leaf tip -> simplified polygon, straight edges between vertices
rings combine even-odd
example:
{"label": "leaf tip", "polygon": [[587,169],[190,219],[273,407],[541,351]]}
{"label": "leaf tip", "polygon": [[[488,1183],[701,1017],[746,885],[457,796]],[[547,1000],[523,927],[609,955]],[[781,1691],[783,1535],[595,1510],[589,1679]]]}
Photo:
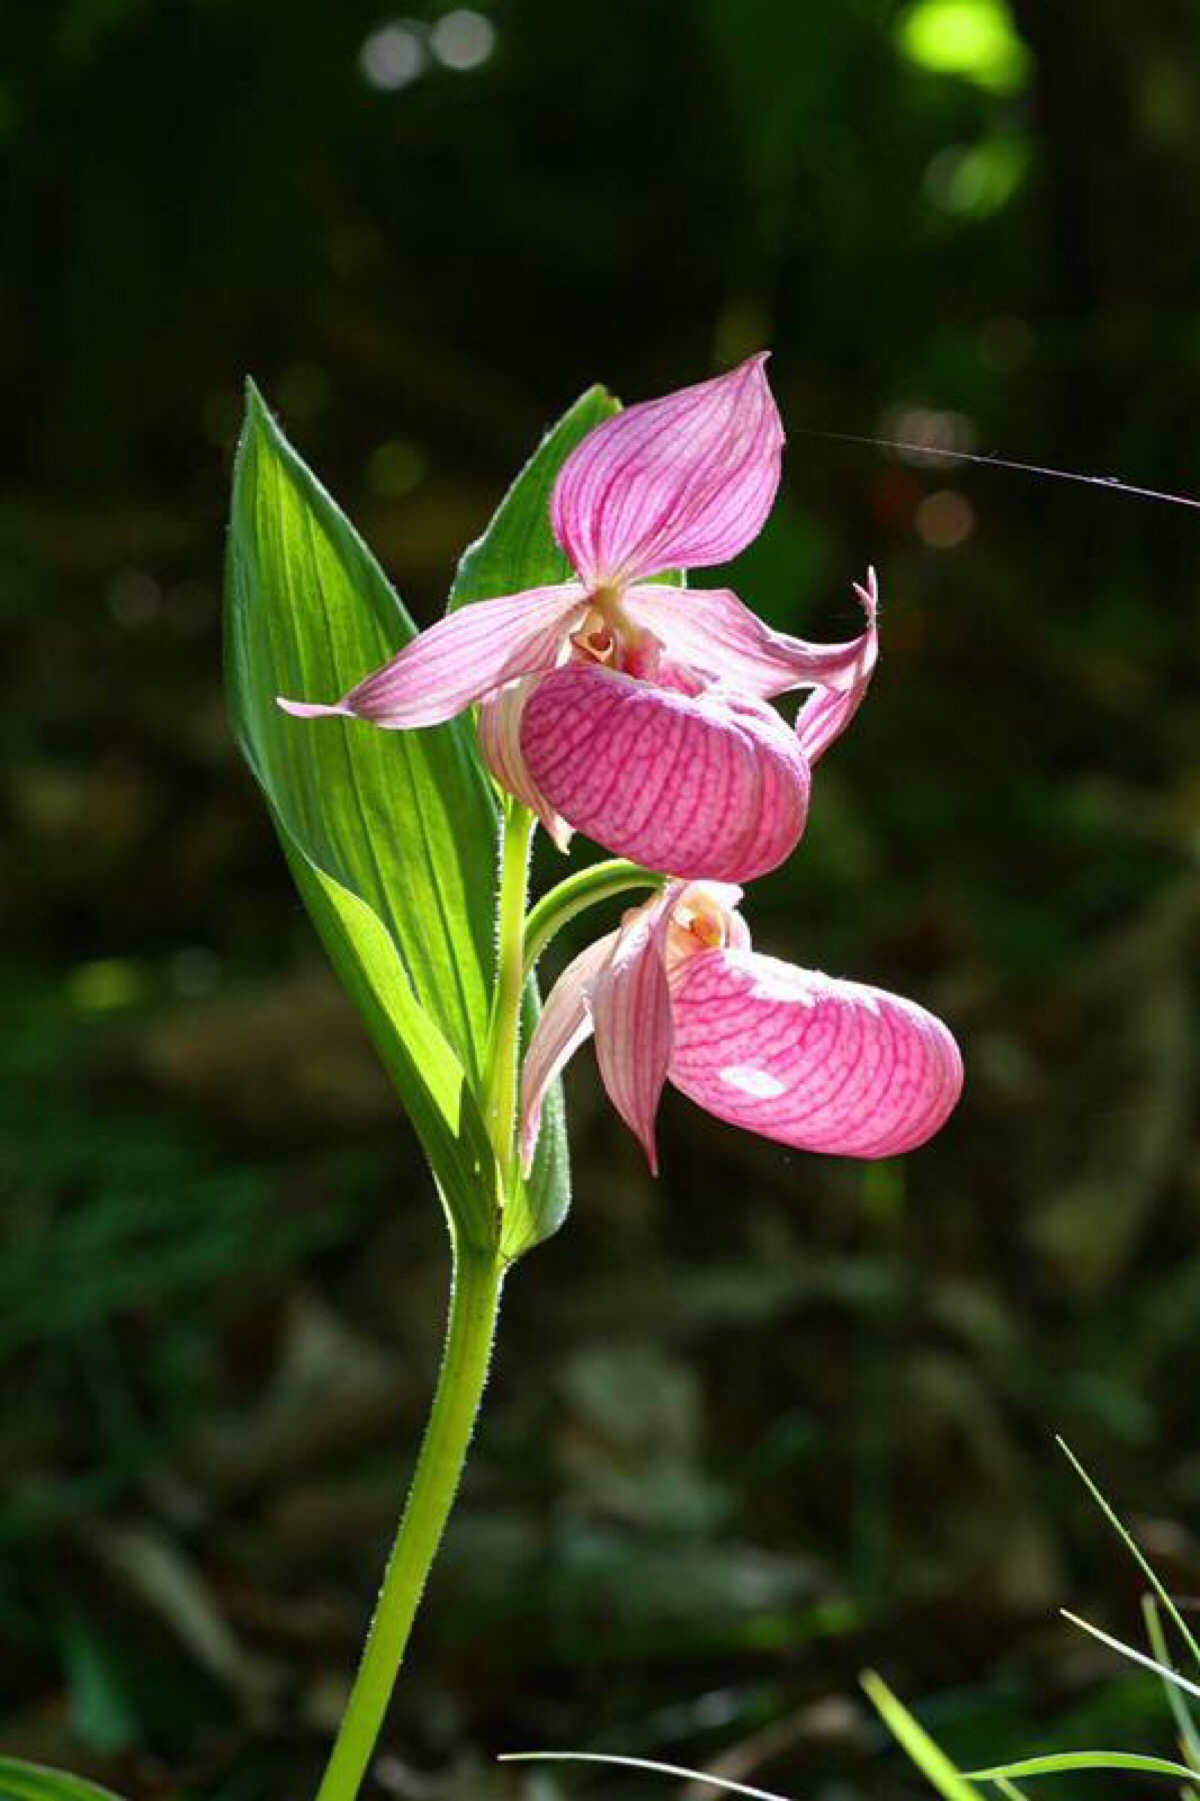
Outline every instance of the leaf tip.
{"label": "leaf tip", "polygon": [[280,436],[280,429],[267,401],[251,375],[246,375],[244,382],[244,417],[242,435],[244,439],[258,431],[265,433],[269,438],[276,439]]}
{"label": "leaf tip", "polygon": [[622,410],[622,401],[603,384],[598,382],[591,385],[580,398],[580,404],[596,404],[612,414]]}

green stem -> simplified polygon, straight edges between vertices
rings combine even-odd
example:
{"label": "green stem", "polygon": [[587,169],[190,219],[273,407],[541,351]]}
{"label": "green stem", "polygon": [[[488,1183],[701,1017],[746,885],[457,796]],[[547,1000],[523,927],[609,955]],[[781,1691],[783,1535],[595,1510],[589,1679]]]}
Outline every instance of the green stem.
{"label": "green stem", "polygon": [[432,1409],[406,1505],[395,1540],[360,1665],[316,1801],[354,1801],[372,1757],[419,1604],[457,1490],[484,1389],[497,1322],[504,1267],[501,1258],[459,1248],[456,1253],[446,1344]]}
{"label": "green stem", "polygon": [[[431,1414],[361,1662],[316,1801],[355,1801],[375,1748],[418,1606],[458,1488],[483,1393],[496,1329],[505,1259],[498,1249],[485,1253],[457,1241],[446,1345]],[[525,806],[509,800],[504,813],[498,909],[497,973],[485,1058],[484,1118],[501,1173],[502,1193],[510,1193],[515,1170],[517,1075],[521,999],[525,976],[524,934],[529,855],[534,816]]]}
{"label": "green stem", "polygon": [[668,879],[625,859],[614,859],[590,866],[567,878],[543,896],[530,912],[524,928],[525,951],[524,964],[526,975],[532,970],[549,941],[571,918],[592,905],[630,890],[641,888],[660,889]]}
{"label": "green stem", "polygon": [[532,811],[514,800],[506,803],[502,838],[498,919],[497,971],[486,1057],[485,1123],[500,1167],[505,1193],[509,1191],[514,1171],[517,1080],[521,999],[524,982],[524,927],[531,839],[535,820]]}

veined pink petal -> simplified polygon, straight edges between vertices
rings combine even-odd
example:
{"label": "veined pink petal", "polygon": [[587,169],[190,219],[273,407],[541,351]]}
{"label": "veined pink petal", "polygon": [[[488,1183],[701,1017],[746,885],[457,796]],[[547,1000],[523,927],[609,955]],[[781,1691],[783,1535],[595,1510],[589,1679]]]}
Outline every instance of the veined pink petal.
{"label": "veined pink petal", "polygon": [[799,744],[810,764],[815,763],[828,747],[844,730],[857,711],[869,685],[877,657],[876,623],[878,600],[876,570],[870,568],[866,585],[855,584],[855,593],[867,614],[868,628],[860,642],[863,647],[862,654],[846,685],[820,688],[807,698],[796,719],[796,730]]}
{"label": "veined pink petal", "polygon": [[833,979],[753,952],[728,950],[700,953],[681,964],[670,981],[675,1038],[669,1077],[675,1086],[715,1116],[798,1149],[867,1158],[888,1157],[919,1146],[941,1127],[960,1096],[963,1067],[956,1043],[943,1023],[914,1003],[871,987]]}
{"label": "veined pink petal", "polygon": [[542,1105],[548,1088],[593,1029],[589,1001],[596,976],[611,955],[620,933],[613,931],[589,946],[566,967],[549,993],[526,1052],[522,1069],[520,1139],[522,1164],[526,1175],[531,1167],[539,1133]]}
{"label": "veined pink petal", "polygon": [[743,882],[780,864],[797,844],[806,820],[810,778],[808,765],[793,733],[768,705],[750,698],[713,690],[692,698],[593,665],[563,665],[538,682],[525,703],[520,742],[530,776],[546,799],[570,824],[612,852],[674,876]]}
{"label": "veined pink petal", "polygon": [[682,589],[660,584],[640,584],[623,592],[622,605],[637,623],[654,633],[670,656],[696,670],[765,699],[805,685],[844,691],[864,687],[877,654],[873,611],[867,631],[855,639],[828,645],[815,644],[770,628],[731,591]]}
{"label": "veined pink petal", "polygon": [[389,729],[408,729],[435,724],[455,716],[476,700],[515,677],[554,667],[564,637],[577,624],[585,609],[586,596],[578,583],[572,582],[523,592],[464,606],[420,634],[395,657],[368,676],[336,704],[323,705],[280,698],[279,705],[297,716],[345,715],[362,718]]}
{"label": "veined pink petal", "polygon": [[521,747],[520,732],[525,700],[540,677],[530,676],[511,682],[481,700],[478,713],[478,730],[482,754],[496,780],[513,796],[534,811],[557,848],[565,854],[574,831],[551,806],[530,776]]}
{"label": "veined pink petal", "polygon": [[613,950],[597,974],[591,996],[598,1065],[607,1092],[618,1112],[643,1145],[653,1174],[658,1174],[654,1124],[670,1060],[672,1041],[671,1004],[663,957],[663,938],[669,924],[669,905],[665,897],[638,910],[621,928]]}
{"label": "veined pink petal", "polygon": [[591,432],[564,463],[553,492],[551,514],[555,535],[587,586],[630,583],[670,568],[708,566],[729,560],[759,533],[778,488],[784,433],[765,373],[766,353],[748,359],[729,374],[626,409]]}

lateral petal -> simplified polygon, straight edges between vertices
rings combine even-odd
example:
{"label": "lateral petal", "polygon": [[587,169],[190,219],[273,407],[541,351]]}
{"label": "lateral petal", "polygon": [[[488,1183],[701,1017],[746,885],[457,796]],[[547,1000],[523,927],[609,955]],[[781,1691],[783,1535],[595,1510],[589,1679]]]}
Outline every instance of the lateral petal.
{"label": "lateral petal", "polygon": [[730,590],[680,589],[661,584],[640,584],[624,592],[621,602],[633,619],[656,636],[670,656],[707,676],[766,699],[803,686],[821,687],[839,692],[864,691],[877,654],[873,609],[866,632],[853,640],[826,645],[815,644],[769,627]]}
{"label": "lateral petal", "polygon": [[663,939],[670,917],[667,898],[662,898],[638,910],[621,928],[613,950],[596,977],[591,998],[598,1064],[604,1085],[614,1106],[645,1149],[652,1174],[658,1175],[655,1120],[670,1061],[672,1040],[671,1003],[663,957]]}
{"label": "lateral petal", "polygon": [[701,952],[678,967],[671,982],[675,1037],[669,1077],[676,1087],[718,1118],[799,1149],[865,1158],[892,1156],[921,1145],[942,1126],[960,1096],[963,1074],[958,1046],[945,1026],[919,1005],[883,991],[804,970],[750,950]]}
{"label": "lateral petal", "polygon": [[869,685],[877,657],[876,623],[878,600],[876,570],[870,568],[866,585],[854,584],[854,591],[867,616],[868,628],[862,639],[863,651],[846,684],[820,687],[806,699],[795,721],[798,742],[809,763],[813,764],[845,729],[856,713]]}
{"label": "lateral petal", "polygon": [[463,711],[467,706],[513,678],[553,667],[565,636],[582,616],[587,598],[577,582],[569,582],[467,605],[435,623],[335,704],[325,705],[279,698],[281,708],[300,717],[339,715],[362,718],[387,729],[410,729],[439,723]]}
{"label": "lateral petal", "polygon": [[778,486],[784,433],[765,375],[763,352],[723,376],[629,408],[594,429],[568,458],[555,484],[550,512],[555,535],[586,585],[624,585],[670,568],[707,566],[728,561],[757,535],[770,510]]}
{"label": "lateral petal", "polygon": [[521,1084],[520,1152],[525,1174],[531,1169],[540,1126],[541,1112],[546,1091],[593,1029],[589,999],[596,977],[611,954],[620,933],[613,931],[590,945],[565,968],[547,997],[524,1057]]}
{"label": "lateral petal", "polygon": [[716,690],[690,697],[592,664],[564,665],[539,681],[525,703],[520,742],[530,776],[549,804],[573,826],[612,852],[671,875],[736,882],[747,881],[782,863],[800,838],[807,816],[810,770],[794,734],[765,702]]}
{"label": "lateral petal", "polygon": [[478,712],[478,729],[481,749],[485,762],[500,785],[535,813],[558,849],[565,854],[574,831],[551,806],[530,776],[521,747],[520,732],[525,700],[540,677],[530,676],[511,682],[481,700]]}

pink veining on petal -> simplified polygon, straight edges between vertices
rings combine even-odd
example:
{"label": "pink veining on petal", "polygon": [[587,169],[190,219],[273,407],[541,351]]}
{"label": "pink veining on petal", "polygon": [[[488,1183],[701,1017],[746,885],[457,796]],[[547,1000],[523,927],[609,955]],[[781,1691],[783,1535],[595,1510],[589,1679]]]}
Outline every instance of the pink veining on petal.
{"label": "pink veining on petal", "polygon": [[515,677],[554,667],[566,634],[575,626],[585,610],[586,597],[578,583],[570,582],[467,605],[433,625],[336,703],[328,706],[280,699],[281,707],[302,717],[345,715],[362,718],[387,729],[410,729],[439,723],[461,712],[474,701]]}
{"label": "pink veining on petal", "polygon": [[611,851],[671,875],[732,881],[747,881],[779,865],[799,841],[807,817],[810,771],[793,733],[770,707],[753,699],[715,690],[693,697],[646,684],[594,665],[564,665],[538,682],[526,701],[520,742],[530,775],[549,802],[571,825]]}
{"label": "pink veining on petal", "polygon": [[670,656],[712,678],[766,699],[806,685],[846,691],[857,687],[876,659],[873,613],[866,632],[852,640],[823,646],[771,629],[730,590],[681,589],[661,584],[640,584],[626,591],[621,600],[626,611],[640,625],[654,633]]}
{"label": "pink veining on petal", "polygon": [[481,700],[478,711],[478,728],[481,752],[491,772],[502,787],[534,812],[558,849],[564,853],[568,850],[573,833],[572,827],[552,807],[530,776],[521,747],[520,736],[524,706],[529,693],[540,677],[531,675],[511,682]]}
{"label": "pink veining on petal", "polygon": [[591,996],[598,1065],[606,1090],[619,1114],[644,1146],[652,1173],[657,1174],[655,1120],[670,1060],[672,1041],[671,1004],[663,957],[663,938],[669,922],[669,907],[662,898],[638,909],[623,925],[610,955],[596,975]]}
{"label": "pink veining on petal", "polygon": [[869,686],[877,658],[877,629],[878,589],[875,569],[870,568],[866,585],[855,584],[854,591],[867,616],[868,629],[859,643],[863,649],[845,685],[820,688],[807,698],[797,717],[796,730],[799,744],[810,764],[814,763],[844,730],[856,713]]}
{"label": "pink veining on petal", "polygon": [[622,411],[589,434],[565,462],[552,495],[551,516],[556,538],[587,585],[631,583],[669,568],[709,566],[729,560],[758,534],[774,500],[779,478],[784,432],[765,376],[765,353],[749,359],[728,374]]}
{"label": "pink veining on petal", "polygon": [[590,994],[597,975],[610,956],[619,936],[615,930],[591,944],[567,966],[549,993],[522,1062],[520,1148],[523,1167],[527,1175],[531,1167],[540,1127],[541,1113],[546,1091],[592,1030]]}
{"label": "pink veining on petal", "polygon": [[806,971],[754,952],[727,950],[701,953],[682,964],[671,980],[675,1035],[669,1078],[675,1086],[717,1117],[798,1149],[867,1158],[890,1156],[918,1147],[939,1130],[958,1100],[962,1084],[962,1061],[953,1037],[940,1021],[916,1004],[880,990]]}

